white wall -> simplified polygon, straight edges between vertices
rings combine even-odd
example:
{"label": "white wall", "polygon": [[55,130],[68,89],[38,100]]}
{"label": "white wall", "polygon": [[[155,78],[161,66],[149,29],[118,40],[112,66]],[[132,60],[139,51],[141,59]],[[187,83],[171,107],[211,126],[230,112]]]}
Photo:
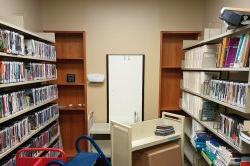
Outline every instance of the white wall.
{"label": "white wall", "polygon": [[206,0],[205,3],[204,20],[203,25],[204,23],[204,27],[217,27],[221,25],[223,25],[222,21],[218,18],[220,14],[220,11],[222,7],[237,7],[246,8],[250,8],[250,0]]}
{"label": "white wall", "polygon": [[[41,1],[39,0],[0,0],[0,18],[14,16],[19,16],[23,17],[23,21],[24,25],[25,28],[34,31],[40,31],[42,30],[41,11]],[[7,20],[5,21],[11,22],[17,19],[12,19],[11,20]]]}

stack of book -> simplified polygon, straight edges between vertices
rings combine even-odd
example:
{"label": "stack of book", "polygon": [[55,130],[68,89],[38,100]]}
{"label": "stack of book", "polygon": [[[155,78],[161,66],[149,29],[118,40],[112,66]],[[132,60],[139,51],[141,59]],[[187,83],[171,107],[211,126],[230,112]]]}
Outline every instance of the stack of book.
{"label": "stack of book", "polygon": [[192,143],[197,150],[197,151],[201,152],[202,156],[208,159],[209,164],[219,166],[239,165],[241,160],[241,156],[236,151],[229,147],[225,145],[221,142],[215,137],[209,133],[204,131],[203,132],[199,131],[195,133],[191,140]]}
{"label": "stack of book", "polygon": [[194,149],[195,147],[197,151],[201,152],[203,148],[204,149],[206,146],[206,141],[210,139],[211,139],[211,135],[208,133],[204,131],[196,131],[195,134],[192,135],[191,142],[194,147]]}
{"label": "stack of book", "polygon": [[218,132],[225,136],[226,137],[234,144],[237,146],[239,146],[240,142],[240,134],[242,130],[243,132],[243,125],[244,119],[237,116],[233,114],[229,115],[220,114],[218,118]]}
{"label": "stack of book", "polygon": [[203,101],[203,103],[202,107],[200,120],[203,121],[214,121],[216,118],[218,110],[218,104],[213,102],[207,101]]}
{"label": "stack of book", "polygon": [[176,133],[175,132],[174,127],[173,126],[159,125],[160,126],[156,126],[155,135],[162,136],[166,136],[172,134]]}
{"label": "stack of book", "polygon": [[187,68],[204,68],[202,67],[212,68],[216,66],[216,58],[218,47],[217,49],[218,45],[216,44],[212,45],[206,45],[199,47],[191,49],[185,52],[185,60],[184,67]]}
{"label": "stack of book", "polygon": [[218,72],[188,72],[184,71],[183,74],[183,88],[188,89],[194,91],[192,92],[201,93],[203,88],[203,86],[202,88],[204,82],[213,79],[218,79],[220,75]]}
{"label": "stack of book", "polygon": [[31,39],[24,39],[24,36],[15,32],[10,31],[8,30],[0,29],[0,52],[3,52],[12,54],[21,55],[19,56],[25,55],[42,59],[55,60],[56,60],[56,54],[55,47],[51,45],[38,41]]}
{"label": "stack of book", "polygon": [[232,67],[247,67],[249,64],[249,48],[250,44],[249,39],[249,34],[243,34],[239,37],[227,37],[223,38],[223,40],[221,44],[219,44],[218,52],[217,57],[217,62],[216,66],[219,67],[227,67],[225,68]]}
{"label": "stack of book", "polygon": [[219,146],[217,149],[216,161],[215,159],[214,164],[216,166],[224,166],[235,165],[239,165],[241,161],[241,156],[231,148],[224,146]]}
{"label": "stack of book", "polygon": [[4,84],[21,82],[26,81],[38,80],[45,79],[49,79],[56,78],[57,74],[56,65],[54,64],[33,63],[28,63],[9,61],[0,61],[0,83]]}
{"label": "stack of book", "polygon": [[196,118],[199,119],[200,117],[203,104],[203,99],[197,96],[195,96],[191,94],[184,92],[182,94],[182,108],[184,109]]}
{"label": "stack of book", "polygon": [[[10,122],[12,123],[8,124],[0,130],[0,154],[3,153],[12,147],[19,143],[30,134],[32,130],[35,130],[40,128],[48,123],[51,119],[55,118],[58,114],[59,112],[57,107],[57,111],[53,112],[57,106],[58,105],[54,105],[49,107],[49,112],[47,107],[39,113],[41,113],[39,117],[37,116],[31,116],[36,114],[37,113],[33,113],[27,117],[24,118],[15,122]],[[37,126],[39,126],[34,128],[34,124],[35,122]],[[51,133],[52,132],[58,131],[53,129],[52,129]]]}
{"label": "stack of book", "polygon": [[30,107],[38,105],[50,100],[56,99],[58,95],[57,86],[55,85],[47,85],[49,86],[45,86],[38,88],[26,89],[19,91],[0,95],[0,118],[9,116],[10,115],[15,113],[29,108]]}
{"label": "stack of book", "polygon": [[0,29],[0,51],[3,52],[15,54],[19,54],[24,55],[25,49],[24,40],[24,36],[15,32],[14,32],[7,30]]}
{"label": "stack of book", "polygon": [[203,83],[203,93],[204,95],[208,95],[213,98],[230,104],[244,108],[245,108],[246,104],[246,100],[247,88],[248,84],[246,83],[241,83],[229,81],[217,80],[211,80]]}

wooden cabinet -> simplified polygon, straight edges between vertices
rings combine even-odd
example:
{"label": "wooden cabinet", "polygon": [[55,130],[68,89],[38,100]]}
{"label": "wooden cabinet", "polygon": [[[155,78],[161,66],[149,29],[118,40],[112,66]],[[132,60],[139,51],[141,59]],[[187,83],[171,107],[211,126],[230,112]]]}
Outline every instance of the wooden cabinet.
{"label": "wooden cabinet", "polygon": [[161,32],[161,45],[160,66],[160,70],[159,103],[159,117],[163,111],[173,112],[174,111],[180,111],[179,106],[179,101],[181,93],[180,86],[180,82],[182,78],[182,76],[181,65],[184,53],[183,48],[182,50],[183,44],[183,40],[193,40],[197,39],[200,33],[201,32],[180,32],[165,31]]}

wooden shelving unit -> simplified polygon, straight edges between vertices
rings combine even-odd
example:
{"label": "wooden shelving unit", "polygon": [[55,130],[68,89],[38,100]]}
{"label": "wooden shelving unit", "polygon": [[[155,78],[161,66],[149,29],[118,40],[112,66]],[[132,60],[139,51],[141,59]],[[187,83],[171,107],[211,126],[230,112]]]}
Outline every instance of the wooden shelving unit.
{"label": "wooden shelving unit", "polygon": [[[87,134],[87,94],[85,84],[86,86],[86,67],[85,32],[79,31],[52,31],[56,33],[55,34],[57,57],[57,66],[58,72],[57,76],[58,92],[58,101],[60,112],[60,126],[63,145],[64,150],[67,156],[74,156],[76,152],[75,149],[75,142],[78,137],[84,134]],[[67,82],[67,74],[71,74],[75,75],[75,82]],[[87,146],[85,143],[82,148],[87,150]],[[77,106],[80,104],[82,106]]]}
{"label": "wooden shelving unit", "polygon": [[[54,79],[44,79],[38,80],[28,81],[13,83],[0,84],[0,91],[6,91],[6,93],[11,92],[13,92],[18,89],[19,90],[30,88],[38,87],[42,85],[50,84],[54,82],[55,82],[56,78],[52,78]],[[7,158],[23,145],[30,141],[35,135],[39,134],[42,130],[46,130],[48,126],[49,126],[53,123],[59,119],[58,115],[50,120],[45,124],[39,128],[35,130],[31,130],[29,134],[19,142],[11,147],[12,148],[7,149],[1,153],[0,154],[0,162],[1,162]],[[55,103],[56,99],[57,101],[57,96],[56,98],[50,99],[48,100],[20,111],[9,115],[5,117],[0,118],[0,123],[1,127],[8,127],[11,123],[15,122],[20,116],[20,118],[24,116],[28,115],[28,113],[46,105],[50,103]],[[52,45],[54,45],[54,41],[43,37],[27,30],[8,23],[4,22],[0,20],[0,28],[3,29],[9,30],[23,35],[25,40],[26,39],[32,39],[46,43]],[[47,63],[55,63],[56,61],[57,60],[49,59],[37,58],[38,56],[17,55],[8,53],[0,52],[0,61],[6,60],[7,61],[31,62],[42,63],[46,62]],[[56,136],[60,138],[60,135]]]}
{"label": "wooden shelving unit", "polygon": [[197,39],[200,33],[201,32],[193,32],[195,31],[189,32],[167,31],[162,31],[161,34],[161,45],[160,66],[160,70],[159,103],[159,116],[160,118],[162,112],[164,111],[171,112],[176,112],[180,111],[179,106],[179,100],[181,92],[180,87],[180,80],[182,79],[182,75],[181,64],[183,58],[184,52],[182,49],[182,44],[183,40],[192,40]]}
{"label": "wooden shelving unit", "polygon": [[[212,121],[202,121],[189,112],[193,110],[186,110],[184,107],[183,109],[180,103],[180,109],[181,109],[193,119],[196,121],[217,137],[219,138],[228,145],[230,146],[241,154],[245,155],[250,153],[250,145],[242,141],[241,140],[239,145],[235,145],[231,140],[224,135],[219,132],[218,131],[215,126],[216,122]],[[204,100],[210,101],[218,104],[220,108],[221,108],[226,111],[229,110],[229,111],[240,115],[246,118],[247,119],[249,119],[250,107],[250,99],[249,95],[250,90],[248,86],[246,100],[247,101],[246,108],[244,108],[237,106],[221,101],[220,101],[209,96],[198,93],[186,88],[181,88],[183,92],[188,93],[192,95],[197,96],[203,99]],[[250,72],[249,67],[239,68],[188,68],[182,67],[183,72],[184,71],[195,72],[212,72],[210,71],[222,73],[220,74],[225,75],[226,75],[226,79],[231,79],[230,75],[237,76],[242,79],[243,78],[238,76],[242,76],[244,77],[244,81],[248,81],[248,85],[250,80]],[[197,42],[196,44],[184,48],[182,49],[187,50],[208,44],[214,44],[218,43],[222,41],[224,37],[229,37],[234,36],[245,33],[250,31],[250,26],[246,26],[241,28],[229,31],[225,33],[207,40]],[[211,161],[206,155],[202,154],[200,154],[209,165],[212,165]],[[246,74],[248,74],[248,78],[246,78]],[[186,151],[187,155],[188,155],[189,151]]]}

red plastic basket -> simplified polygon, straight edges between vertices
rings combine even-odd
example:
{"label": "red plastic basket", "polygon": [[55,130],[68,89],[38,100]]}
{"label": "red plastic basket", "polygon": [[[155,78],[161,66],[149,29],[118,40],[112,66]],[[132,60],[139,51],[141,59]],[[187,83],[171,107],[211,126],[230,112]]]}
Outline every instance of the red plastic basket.
{"label": "red plastic basket", "polygon": [[[59,160],[65,163],[66,163],[66,156],[64,152],[60,149],[56,148],[24,148],[20,150],[16,153],[16,166],[46,166],[46,164],[50,161],[55,160]],[[58,152],[61,154],[57,156],[59,157],[28,157],[22,156],[22,153],[27,152],[35,152],[33,151],[46,152]]]}

